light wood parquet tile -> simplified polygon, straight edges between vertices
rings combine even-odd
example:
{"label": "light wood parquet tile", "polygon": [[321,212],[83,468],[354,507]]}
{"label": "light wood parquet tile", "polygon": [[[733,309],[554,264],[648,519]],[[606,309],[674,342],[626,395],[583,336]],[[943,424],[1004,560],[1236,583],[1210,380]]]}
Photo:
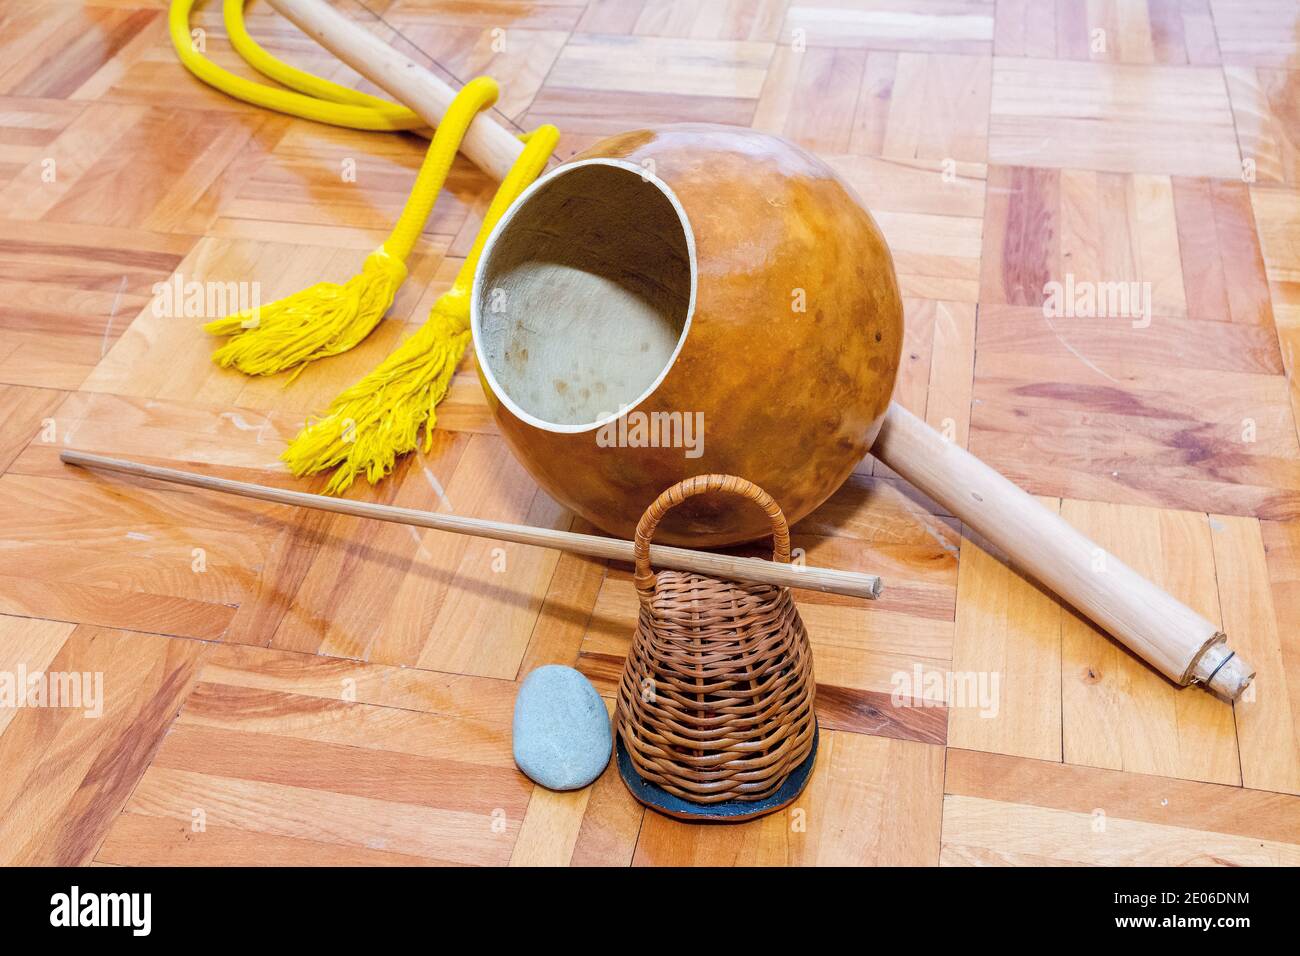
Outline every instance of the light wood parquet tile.
{"label": "light wood parquet tile", "polygon": [[926,160],[896,160],[851,156],[825,156],[828,163],[850,185],[869,208],[890,245],[903,296],[966,303],[978,302],[986,169],[983,165]]}
{"label": "light wood parquet tile", "polygon": [[989,161],[997,164],[1092,169],[1111,172],[1168,174],[1232,178],[1240,175],[1241,166],[1231,110],[1221,70],[1210,67],[1143,66],[999,56],[994,58],[989,136]]}
{"label": "light wood parquet tile", "polygon": [[1224,64],[1287,67],[1295,69],[1300,62],[1300,30],[1297,26],[1295,5],[1287,0],[1252,0],[1246,3],[1235,0],[1209,0]]}
{"label": "light wood parquet tile", "polygon": [[[685,37],[705,39],[776,41],[782,36],[783,17],[792,0],[721,0],[715,3],[701,4],[692,0],[633,0],[625,5],[628,14],[640,7],[630,32],[639,35]],[[596,9],[600,4],[590,4],[589,9]]]}
{"label": "light wood parquet tile", "polygon": [[[1070,763],[1228,784],[1242,783],[1239,732],[1232,709],[1206,693],[1187,695],[1076,614],[1066,614],[1062,621],[1062,708],[1064,760]],[[1102,574],[1111,554],[1157,583],[1215,624],[1223,621],[1216,585],[1214,533],[1207,515],[1069,500],[1063,502],[1060,515],[1106,550],[1095,558]],[[1096,733],[1099,726],[1109,728],[1106,734]]]}
{"label": "light wood parquet tile", "polygon": [[1250,517],[1210,516],[1219,598],[1225,632],[1231,633],[1238,653],[1255,663],[1258,673],[1249,695],[1234,705],[1243,785],[1253,788],[1300,794],[1300,714],[1295,705],[1300,693],[1288,671],[1287,656],[1295,639],[1283,632],[1291,629],[1277,615],[1271,591],[1266,544],[1260,522]]}
{"label": "light wood parquet tile", "polygon": [[563,88],[599,91],[638,92],[756,99],[760,93],[774,44],[755,41],[727,41],[574,33],[553,66],[547,82]]}
{"label": "light wood parquet tile", "polygon": [[986,162],[991,71],[991,58],[984,56],[912,52],[886,52],[815,46],[800,50],[781,45],[775,52],[752,126],[784,136],[816,152],[873,155],[894,159],[981,163]]}
{"label": "light wood parquet tile", "polygon": [[382,14],[385,21],[400,28],[408,22],[458,27],[465,27],[570,31],[578,25],[588,6],[583,0],[511,0],[507,2],[486,4],[478,0],[390,0]]}
{"label": "light wood parquet tile", "polygon": [[18,455],[51,421],[51,414],[64,400],[64,393],[52,390],[5,385],[0,385],[0,472],[6,469]]}
{"label": "light wood parquet tile", "polygon": [[44,667],[65,686],[74,681],[90,688],[99,716],[87,716],[87,707],[21,708],[6,722],[0,743],[7,779],[22,781],[24,786],[5,786],[0,797],[0,848],[6,865],[74,865],[88,863],[155,754],[192,684],[205,646],[196,642],[87,626],[74,627],[3,616],[0,620],[7,665],[25,664],[28,675]]}
{"label": "light wood parquet tile", "polygon": [[948,751],[945,781],[942,863],[946,865],[1297,865],[1300,801],[1291,796],[1202,783],[952,749]]}
{"label": "light wood parquet tile", "polygon": [[1103,3],[1096,0],[998,0],[996,11],[994,52],[999,56],[1017,56],[1141,64],[1185,64],[1200,65],[1220,63],[1217,38],[1209,0],[1124,0]]}
{"label": "light wood parquet tile", "polygon": [[[250,641],[296,651],[365,658],[383,630],[383,622],[406,575],[419,575],[434,557],[409,528],[327,515],[320,534],[312,533],[312,546],[301,554],[292,583],[286,580],[281,617],[249,631]],[[395,478],[374,490],[374,499],[386,503],[431,510],[445,510],[448,500],[436,490],[448,485],[468,443],[463,436],[449,435],[440,437],[427,461],[405,466]]]}
{"label": "light wood parquet tile", "polygon": [[[1002,555],[970,531],[962,540],[959,568],[957,610],[952,670],[963,679],[964,700],[949,707],[948,746],[1058,761],[1062,759],[1062,619],[1068,613],[1049,592],[1008,565]],[[1042,504],[1059,513],[1060,500],[1049,499]],[[980,698],[981,679],[987,694]]]}
{"label": "light wood parquet tile", "polygon": [[1251,188],[1251,198],[1257,234],[1274,309],[1275,324],[1282,358],[1290,387],[1290,402],[1298,430],[1300,430],[1300,310],[1300,191],[1289,188],[1256,186]]}
{"label": "light wood parquet tile", "polygon": [[[422,51],[450,73],[464,81],[478,75],[489,75],[498,81],[502,92],[495,109],[516,122],[528,108],[569,39],[568,29],[533,29],[500,16],[482,24],[449,24],[435,12],[432,18],[413,8],[403,8],[384,17],[407,42]],[[561,14],[571,14],[572,7],[551,8]]]}
{"label": "light wood parquet tile", "polygon": [[[225,218],[311,226],[375,230],[381,235],[391,229],[404,204],[429,144],[415,135],[376,136],[367,132],[338,129],[296,120],[219,212]],[[462,157],[453,166],[423,232],[430,236],[456,236],[487,181]]]}
{"label": "light wood parquet tile", "polygon": [[[1082,171],[992,167],[985,223],[971,449],[1038,492],[1279,517],[1295,514],[1300,483],[1300,447],[1293,441],[1294,419],[1287,405],[1288,367],[1278,349],[1262,229],[1258,241],[1246,205],[1251,196],[1241,183]],[[1131,292],[1127,307],[1109,291],[1126,288]],[[1139,455],[1143,468],[1125,468],[1128,455]],[[1205,389],[1213,389],[1215,402],[1200,401]]]}
{"label": "light wood parquet tile", "polygon": [[[1295,515],[1300,502],[1300,460],[1273,330],[1228,324],[1157,319],[1149,329],[1136,332],[1109,319],[1058,319],[1050,326],[1039,309],[981,308],[971,450],[1036,493],[1068,495],[1278,518]],[[1197,388],[1216,390],[1215,403],[1207,408],[1193,398]]]}
{"label": "light wood parquet tile", "polygon": [[[1280,663],[1281,677],[1275,671],[1271,682],[1279,695],[1284,681],[1289,698],[1292,717],[1300,712],[1300,690],[1295,675],[1300,672],[1300,643],[1293,623],[1300,618],[1300,522],[1276,522],[1262,521],[1259,526],[1264,545],[1264,555],[1274,614],[1274,632],[1277,636],[1279,661],[1274,657],[1274,668]],[[1283,708],[1280,699],[1267,701],[1266,712],[1277,713]],[[1267,621],[1261,627],[1267,632]]]}
{"label": "light wood parquet tile", "polygon": [[1229,67],[1224,69],[1243,162],[1251,162],[1254,179],[1262,183],[1277,182],[1294,186],[1300,183],[1300,73],[1296,70],[1244,67]]}
{"label": "light wood parquet tile", "polygon": [[[401,580],[366,659],[510,679],[518,674],[559,556],[553,551],[427,531],[418,542],[434,572],[408,574]],[[502,440],[494,436],[473,436],[449,483],[441,506],[469,516],[546,527],[567,528],[572,516],[544,495],[511,457]],[[492,485],[481,481],[484,473],[496,476]]]}
{"label": "light wood parquet tile", "polygon": [[2,96],[0,100],[0,188],[6,186],[13,177],[32,164],[49,157],[49,147],[85,108],[85,104],[68,100]]}
{"label": "light wood parquet tile", "polygon": [[0,381],[9,384],[61,389],[78,388],[126,330],[132,319],[152,297],[155,284],[165,281],[194,244],[194,236],[162,234],[141,229],[0,220]]}
{"label": "light wood parquet tile", "polygon": [[6,45],[9,54],[0,73],[0,92],[11,96],[62,99],[72,96],[100,67],[103,62],[112,60],[137,37],[165,18],[161,9],[142,3],[118,8],[84,4],[52,3],[39,5],[9,4],[0,13],[0,25],[12,39]]}
{"label": "light wood parquet tile", "polygon": [[1273,317],[1264,262],[1255,232],[1249,191],[1244,184],[1225,181],[1173,179],[1173,189],[1188,316],[1195,319],[1224,320],[1267,326],[1272,324]]}
{"label": "light wood parquet tile", "polygon": [[[319,363],[300,374],[292,390],[283,387],[289,373],[256,381],[211,363],[210,356],[221,340],[202,333],[202,324],[229,311],[229,302],[241,294],[267,303],[329,276],[340,282],[357,272],[370,248],[356,249],[349,233],[342,236],[314,234],[313,242],[341,239],[342,247],[248,240],[202,239],[177,266],[173,283],[201,283],[205,293],[202,302],[186,300],[177,306],[178,296],[151,298],[84,382],[84,390],[141,397],[203,402],[295,412],[283,422],[286,427],[300,427],[307,414],[321,411],[342,386],[374,367],[401,339],[404,321],[423,321],[428,311],[415,311],[424,289],[441,263],[448,241],[440,236],[418,246],[408,265],[411,274],[382,325],[355,350]],[[375,234],[376,246],[383,235]]]}
{"label": "light wood parquet tile", "polygon": [[801,0],[792,0],[786,19],[783,42],[817,46],[854,47],[883,50],[905,50],[930,52],[987,54],[991,52],[994,30],[994,3],[987,0]]}
{"label": "light wood parquet tile", "polygon": [[287,846],[291,858],[308,863],[507,863],[518,836],[533,786],[514,769],[508,742],[514,684],[233,646],[213,652],[161,750],[135,790],[99,855],[104,862],[195,862],[264,860],[265,847]]}

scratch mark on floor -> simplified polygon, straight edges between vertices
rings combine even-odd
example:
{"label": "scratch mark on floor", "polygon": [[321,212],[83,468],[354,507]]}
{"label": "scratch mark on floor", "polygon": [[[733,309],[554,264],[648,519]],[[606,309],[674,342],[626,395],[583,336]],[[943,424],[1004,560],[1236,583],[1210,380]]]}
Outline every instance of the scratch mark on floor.
{"label": "scratch mark on floor", "polygon": [[101,358],[106,354],[109,342],[109,338],[112,328],[114,319],[120,304],[121,297],[126,285],[127,280],[127,276],[123,275],[112,305],[101,343]]}
{"label": "scratch mark on floor", "polygon": [[1049,318],[1044,314],[1044,319],[1058,342],[1080,361],[1084,365],[1114,384],[1122,387],[1122,383],[1109,375],[1089,360],[1066,341],[1056,329]]}
{"label": "scratch mark on floor", "polygon": [[426,466],[422,469],[427,481],[443,503],[447,506],[448,510],[455,511],[447,497],[444,489],[436,477],[429,468]]}

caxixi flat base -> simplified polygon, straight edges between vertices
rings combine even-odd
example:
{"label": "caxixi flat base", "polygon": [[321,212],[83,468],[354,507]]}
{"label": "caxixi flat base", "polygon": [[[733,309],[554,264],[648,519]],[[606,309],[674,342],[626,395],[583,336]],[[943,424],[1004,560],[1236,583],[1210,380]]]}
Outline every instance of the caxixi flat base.
{"label": "caxixi flat base", "polygon": [[669,816],[694,822],[740,822],[753,819],[784,808],[793,802],[804,790],[811,776],[819,746],[819,730],[814,719],[814,735],[811,750],[805,759],[790,775],[778,791],[761,801],[732,800],[708,805],[691,803],[643,779],[633,766],[620,737],[616,734],[616,758],[620,775],[634,798],[647,807]]}

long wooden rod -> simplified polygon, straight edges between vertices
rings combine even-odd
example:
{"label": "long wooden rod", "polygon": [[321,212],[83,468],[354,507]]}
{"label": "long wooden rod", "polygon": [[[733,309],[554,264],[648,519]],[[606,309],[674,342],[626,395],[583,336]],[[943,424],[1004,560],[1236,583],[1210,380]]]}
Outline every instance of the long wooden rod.
{"label": "long wooden rod", "polygon": [[[633,562],[633,543],[625,540],[350,500],[254,484],[72,450],[63,450],[59,459],[69,464],[152,479],[286,505],[566,551],[603,559]],[[875,600],[882,590],[878,575],[804,566],[652,544],[650,551],[652,567],[690,571],[725,579],[805,589]]]}
{"label": "long wooden rod", "polygon": [[[1002,549],[1020,569],[1034,576],[1177,684],[1201,682],[1228,699],[1236,699],[1250,682],[1255,670],[1228,648],[1223,634],[1210,622],[1112,557],[1106,562],[1107,572],[1093,572],[1095,556],[1101,549],[1016,486],[894,403],[872,452],[889,467]],[[446,84],[320,0],[269,0],[274,8],[327,49],[436,126],[453,93]],[[513,136],[492,135],[492,143],[467,140],[463,150],[482,170],[500,178],[499,168],[510,163],[522,147]],[[474,125],[498,125],[485,114]]]}

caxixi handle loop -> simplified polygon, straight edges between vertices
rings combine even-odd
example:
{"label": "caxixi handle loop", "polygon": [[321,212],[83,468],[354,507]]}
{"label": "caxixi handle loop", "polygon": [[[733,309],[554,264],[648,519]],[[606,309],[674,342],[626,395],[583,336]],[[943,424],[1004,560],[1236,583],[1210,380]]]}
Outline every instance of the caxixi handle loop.
{"label": "caxixi handle loop", "polygon": [[662,493],[644,512],[637,525],[634,541],[635,584],[643,599],[653,595],[657,577],[650,566],[649,553],[651,540],[658,525],[666,513],[690,497],[716,491],[738,495],[759,506],[767,515],[772,524],[774,544],[773,561],[780,563],[790,563],[790,540],[788,523],[780,507],[769,494],[748,480],[732,475],[708,474],[691,477],[677,483]]}

